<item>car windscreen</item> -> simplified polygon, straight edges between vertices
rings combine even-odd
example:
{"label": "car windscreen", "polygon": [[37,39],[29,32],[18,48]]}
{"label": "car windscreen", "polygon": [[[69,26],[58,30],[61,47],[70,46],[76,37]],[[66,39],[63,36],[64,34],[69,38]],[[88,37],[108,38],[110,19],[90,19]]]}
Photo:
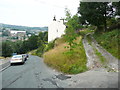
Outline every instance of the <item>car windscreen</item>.
{"label": "car windscreen", "polygon": [[19,55],[16,56],[16,55],[11,58],[22,58],[22,55],[17,56]]}

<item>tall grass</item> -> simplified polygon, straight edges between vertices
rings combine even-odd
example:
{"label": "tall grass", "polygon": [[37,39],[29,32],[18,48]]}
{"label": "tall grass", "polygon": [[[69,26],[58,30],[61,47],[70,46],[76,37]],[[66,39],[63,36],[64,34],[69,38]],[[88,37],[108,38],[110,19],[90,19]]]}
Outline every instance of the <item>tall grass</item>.
{"label": "tall grass", "polygon": [[102,46],[109,52],[114,56],[119,59],[120,59],[120,56],[118,52],[120,51],[120,48],[118,48],[120,45],[120,30],[113,30],[113,31],[98,33],[96,33],[93,35],[94,37],[101,46]]}
{"label": "tall grass", "polygon": [[82,38],[80,37],[78,37],[76,41],[74,41],[78,43],[76,47],[74,48],[73,53],[70,52],[69,54],[69,49],[67,48],[63,48],[68,45],[66,44],[68,43],[62,42],[61,44],[61,41],[59,45],[59,42],[56,47],[54,49],[47,51],[49,52],[44,53],[43,58],[44,56],[44,62],[48,65],[58,70],[58,71],[62,71],[64,73],[75,74],[86,71],[87,70],[86,63],[87,63],[86,58],[85,52],[82,42]]}

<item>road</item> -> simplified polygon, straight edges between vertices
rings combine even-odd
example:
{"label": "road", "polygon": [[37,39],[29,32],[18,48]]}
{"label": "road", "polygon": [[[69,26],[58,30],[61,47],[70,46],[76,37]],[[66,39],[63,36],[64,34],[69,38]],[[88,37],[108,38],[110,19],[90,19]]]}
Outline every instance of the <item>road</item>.
{"label": "road", "polygon": [[35,56],[30,55],[29,59],[24,63],[26,64],[20,65],[15,65],[11,66],[2,72],[2,88],[71,88],[69,87],[76,88],[109,88],[107,87],[117,88],[118,86],[118,73],[114,72],[106,72],[103,70],[94,70],[85,72],[80,74],[74,75],[65,75],[50,68],[45,65],[42,58]]}
{"label": "road", "polygon": [[[43,59],[36,56],[30,56],[30,58],[24,63],[26,64],[21,65],[15,64],[17,65],[13,65],[8,68],[2,72],[2,84],[3,88],[58,88],[60,87],[61,88],[60,84],[59,86],[58,84],[60,80],[58,78],[58,82],[56,84],[56,80],[55,80],[57,76],[61,76],[59,75],[61,74],[49,68],[43,63]],[[64,84],[66,83],[61,83],[61,85],[65,87],[67,84],[68,83]],[[66,78],[64,75],[63,78],[65,77]]]}

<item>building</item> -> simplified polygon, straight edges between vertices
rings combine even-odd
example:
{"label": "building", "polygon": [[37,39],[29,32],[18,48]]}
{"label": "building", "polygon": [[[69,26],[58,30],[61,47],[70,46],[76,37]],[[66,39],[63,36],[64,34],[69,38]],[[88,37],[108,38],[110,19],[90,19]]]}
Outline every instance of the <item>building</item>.
{"label": "building", "polygon": [[10,36],[13,37],[17,37],[19,41],[20,40],[24,40],[24,39],[26,36],[26,31],[17,31],[11,30],[10,32]]}
{"label": "building", "polygon": [[48,42],[55,40],[57,38],[62,37],[60,36],[66,33],[64,32],[66,28],[66,26],[64,24],[64,20],[62,18],[60,21],[56,21],[56,20],[55,16],[52,22],[48,27]]}
{"label": "building", "polygon": [[26,31],[20,31],[10,30],[10,35],[13,36],[17,36],[17,34],[21,33],[22,36],[26,35]]}

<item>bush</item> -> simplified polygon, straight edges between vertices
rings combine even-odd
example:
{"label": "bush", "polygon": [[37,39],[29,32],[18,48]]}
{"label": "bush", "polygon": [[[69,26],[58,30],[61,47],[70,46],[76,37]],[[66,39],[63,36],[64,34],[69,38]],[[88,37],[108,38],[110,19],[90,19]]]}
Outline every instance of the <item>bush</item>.
{"label": "bush", "polygon": [[36,55],[41,57],[43,55],[45,46],[43,45],[42,45],[36,50],[35,54],[36,52]]}
{"label": "bush", "polygon": [[46,45],[44,50],[45,52],[50,50],[51,49],[55,48],[54,47],[55,42],[54,44],[54,42],[56,41],[51,41],[53,42],[49,42],[48,45]]}
{"label": "bush", "polygon": [[80,31],[79,34],[80,35],[84,36],[85,35],[89,33],[95,32],[93,31],[95,30],[91,30],[87,28],[85,29]]}

